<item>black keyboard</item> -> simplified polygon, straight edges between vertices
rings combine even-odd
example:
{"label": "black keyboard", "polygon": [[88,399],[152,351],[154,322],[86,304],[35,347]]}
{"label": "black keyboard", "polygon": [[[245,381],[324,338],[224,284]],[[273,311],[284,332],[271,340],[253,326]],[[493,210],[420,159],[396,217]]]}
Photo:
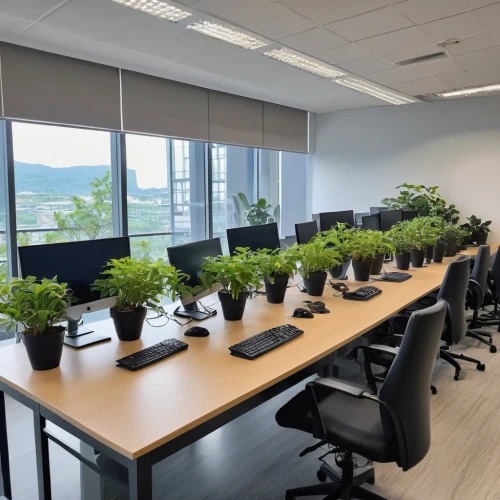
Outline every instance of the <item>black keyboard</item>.
{"label": "black keyboard", "polygon": [[412,278],[412,275],[407,273],[394,272],[390,272],[381,276],[377,281],[399,282],[402,282]]}
{"label": "black keyboard", "polygon": [[288,324],[272,328],[247,339],[239,343],[229,347],[230,353],[235,356],[251,360],[255,359],[264,354],[296,338],[305,332],[292,325]]}
{"label": "black keyboard", "polygon": [[156,362],[171,356],[188,348],[188,344],[185,343],[176,339],[167,339],[167,340],[149,347],[123,358],[116,360],[118,367],[122,367],[132,371],[135,371],[148,366]]}
{"label": "black keyboard", "polygon": [[383,292],[379,289],[373,286],[364,286],[352,292],[344,292],[343,297],[344,299],[361,301],[365,301],[370,299],[373,297]]}

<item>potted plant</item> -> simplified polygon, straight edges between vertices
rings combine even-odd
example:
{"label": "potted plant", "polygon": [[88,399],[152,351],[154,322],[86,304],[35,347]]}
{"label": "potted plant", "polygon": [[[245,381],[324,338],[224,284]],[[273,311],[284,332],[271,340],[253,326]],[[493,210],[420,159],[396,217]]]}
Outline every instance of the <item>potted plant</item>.
{"label": "potted plant", "polygon": [[491,231],[489,227],[493,221],[490,220],[483,223],[481,219],[477,218],[475,215],[471,215],[471,217],[466,218],[469,222],[460,226],[463,228],[471,232],[470,237],[473,243],[478,245],[482,245],[486,244],[489,232]]}
{"label": "potted plant", "polygon": [[290,246],[290,252],[299,263],[299,271],[303,278],[304,287],[309,295],[314,296],[322,296],[327,277],[327,270],[341,263],[341,258],[340,253],[336,249],[327,246],[326,241],[319,239],[314,239],[308,244]]}
{"label": "potted plant", "polygon": [[412,242],[408,228],[410,221],[404,221],[393,226],[389,232],[389,236],[395,249],[396,267],[401,270],[408,270],[410,266],[410,258],[412,246]]}
{"label": "potted plant", "polygon": [[62,354],[65,327],[58,324],[66,319],[66,309],[73,300],[67,287],[67,283],[58,283],[56,277],[39,281],[30,276],[24,279],[14,278],[7,284],[0,285],[0,325],[6,325],[9,330],[16,330],[18,322],[23,325],[22,338],[33,370],[49,370],[59,366]]}
{"label": "potted plant", "polygon": [[234,321],[241,320],[244,313],[246,302],[252,289],[257,289],[261,287],[258,270],[248,248],[237,248],[234,256],[226,256],[208,257],[201,267],[202,273],[200,278],[202,283],[206,288],[210,288],[218,284],[222,286],[222,290],[218,292],[218,294],[225,320],[230,321]]}
{"label": "potted plant", "polygon": [[425,252],[425,262],[429,265],[432,261],[434,248],[440,237],[441,228],[444,223],[443,218],[436,216],[426,216],[415,219],[421,228],[420,232],[420,236]]}
{"label": "potted plant", "polygon": [[297,270],[296,258],[290,250],[283,251],[263,249],[256,252],[252,257],[259,275],[264,281],[268,303],[282,303],[284,300],[289,279]]}
{"label": "potted plant", "polygon": [[113,320],[118,339],[122,341],[134,341],[140,338],[148,307],[159,311],[162,296],[169,296],[173,300],[179,295],[189,292],[189,288],[182,283],[188,276],[159,260],[155,262],[140,261],[129,257],[119,259],[113,259],[107,263],[106,269],[101,273],[106,277],[95,280],[92,289],[99,291],[102,298],[116,296],[116,304],[110,310],[110,315]]}
{"label": "potted plant", "polygon": [[357,281],[369,281],[374,258],[377,252],[375,241],[376,236],[373,235],[377,231],[369,230],[360,230],[362,231],[357,231],[352,234],[351,249],[352,247],[352,263],[354,275],[354,279]]}
{"label": "potted plant", "polygon": [[327,245],[336,249],[340,254],[342,261],[342,263],[331,268],[330,273],[333,279],[345,278],[352,259],[352,253],[350,243],[352,234],[356,229],[351,228],[345,223],[338,223],[336,226],[331,228],[331,229],[318,234],[315,238],[323,239]]}
{"label": "potted plant", "polygon": [[418,268],[423,266],[427,250],[429,246],[433,247],[439,237],[439,232],[437,228],[433,226],[433,217],[420,217],[410,221],[407,227],[409,237],[412,243],[411,256],[411,262],[413,266]]}
{"label": "potted plant", "polygon": [[385,254],[392,253],[394,252],[394,247],[390,238],[387,234],[381,231],[373,231],[373,243],[375,247],[375,254],[371,270],[371,274],[376,275],[381,274],[384,261]]}

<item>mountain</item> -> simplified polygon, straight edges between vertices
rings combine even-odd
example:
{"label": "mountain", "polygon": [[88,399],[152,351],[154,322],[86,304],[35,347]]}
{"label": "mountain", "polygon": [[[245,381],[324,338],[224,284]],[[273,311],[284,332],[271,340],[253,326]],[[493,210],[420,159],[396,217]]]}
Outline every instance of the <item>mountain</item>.
{"label": "mountain", "polygon": [[[90,192],[90,182],[97,178],[102,178],[110,166],[99,165],[95,166],[75,166],[63,168],[55,168],[40,164],[33,164],[15,161],[15,183],[17,192],[34,192],[32,193],[89,196]],[[136,173],[134,170],[127,169],[127,189],[128,193],[133,195],[144,194],[153,194],[166,191],[164,189],[142,189],[138,187]]]}

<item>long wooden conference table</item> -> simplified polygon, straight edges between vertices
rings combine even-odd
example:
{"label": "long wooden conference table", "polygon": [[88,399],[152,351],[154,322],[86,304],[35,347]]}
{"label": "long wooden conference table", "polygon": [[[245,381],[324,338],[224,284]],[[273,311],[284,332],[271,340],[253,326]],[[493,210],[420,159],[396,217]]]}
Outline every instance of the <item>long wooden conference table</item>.
{"label": "long wooden conference table", "polygon": [[[12,345],[0,349],[0,461],[2,476],[0,494],[12,499],[10,479],[4,393],[33,410],[34,418],[39,499],[51,499],[48,439],[56,442],[103,477],[128,489],[130,500],[152,500],[152,466],[169,456],[315,373],[315,364],[440,286],[451,258],[442,263],[410,270],[413,278],[402,283],[374,282],[384,293],[366,302],[349,301],[333,296],[334,290],[326,286],[322,300],[331,313],[308,319],[292,318],[292,312],[306,300],[316,300],[291,287],[282,305],[268,304],[264,295],[248,301],[243,321],[225,322],[215,295],[205,298],[202,302],[217,309],[218,315],[202,322],[211,335],[204,338],[185,337],[183,333],[189,326],[181,327],[172,321],[161,329],[145,325],[141,340],[128,343],[117,340],[111,320],[91,324],[95,331],[109,333],[113,340],[75,351],[65,345],[60,368],[45,372],[32,371],[23,344]],[[304,335],[253,361],[231,356],[227,347],[269,328],[291,322],[305,331]],[[171,337],[180,339],[189,344],[188,350],[136,372],[132,372],[116,367],[115,360]],[[52,422],[102,454],[114,460],[128,470],[128,482],[122,483],[49,430],[45,421]],[[346,281],[351,290],[366,283]],[[395,270],[390,262],[384,266],[387,272]]]}

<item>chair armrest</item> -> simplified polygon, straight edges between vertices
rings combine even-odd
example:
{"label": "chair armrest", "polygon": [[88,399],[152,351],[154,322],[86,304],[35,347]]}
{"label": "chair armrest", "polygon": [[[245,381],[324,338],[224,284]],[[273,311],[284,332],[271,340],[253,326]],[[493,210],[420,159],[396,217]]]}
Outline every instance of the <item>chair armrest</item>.
{"label": "chair armrest", "polygon": [[484,297],[484,292],[481,287],[481,286],[476,280],[469,278],[469,285],[468,287],[471,292],[475,295],[476,305],[476,310],[480,309],[483,303]]}
{"label": "chair armrest", "polygon": [[321,378],[315,379],[312,383],[314,386],[323,387],[330,389],[334,391],[338,391],[348,395],[356,397],[360,397],[365,392],[365,388],[361,386],[344,381],[331,377],[327,378]]}
{"label": "chair armrest", "polygon": [[[382,352],[390,354],[396,356],[398,352],[398,348],[385,345],[372,344],[374,345],[367,346],[363,346],[363,350],[368,350],[378,352]],[[404,336],[397,336],[402,338]]]}

